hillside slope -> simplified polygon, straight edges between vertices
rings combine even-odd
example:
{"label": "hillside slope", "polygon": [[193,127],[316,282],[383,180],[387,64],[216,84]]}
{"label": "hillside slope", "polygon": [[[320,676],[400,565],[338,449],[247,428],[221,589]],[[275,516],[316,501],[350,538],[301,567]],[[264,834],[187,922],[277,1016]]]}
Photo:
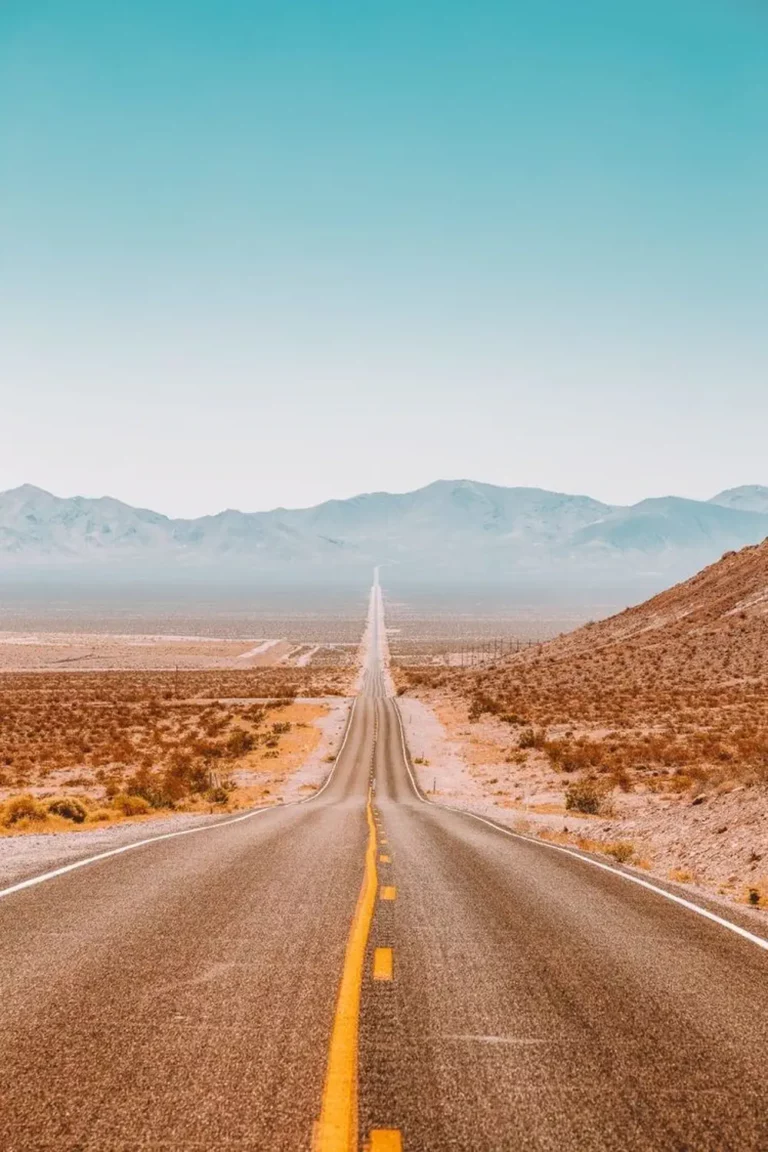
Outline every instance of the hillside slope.
{"label": "hillside slope", "polygon": [[725,896],[768,907],[768,543],[731,553],[686,581],[629,610],[488,666],[468,670],[442,667],[403,668],[396,671],[397,683],[440,717],[486,800],[498,809],[500,819],[517,821],[522,830],[575,843],[651,869],[666,878],[716,889]]}
{"label": "hillside slope", "polygon": [[[602,749],[602,764],[643,773],[643,762],[653,761],[675,771],[703,763],[729,765],[741,774],[749,765],[768,776],[768,543],[733,552],[681,584],[600,623],[588,625],[547,644],[463,677],[462,687],[473,694],[488,695],[495,713],[519,714],[528,723],[547,727],[578,724],[610,730],[615,750]],[[653,750],[628,747],[629,736],[654,731]]]}
{"label": "hillside slope", "polygon": [[598,663],[615,658],[631,664],[626,673],[636,682],[652,669],[667,683],[667,675],[673,677],[670,687],[692,682],[699,686],[728,685],[768,676],[768,540],[730,553],[687,580],[624,612],[552,641],[532,663],[549,667],[574,659]]}

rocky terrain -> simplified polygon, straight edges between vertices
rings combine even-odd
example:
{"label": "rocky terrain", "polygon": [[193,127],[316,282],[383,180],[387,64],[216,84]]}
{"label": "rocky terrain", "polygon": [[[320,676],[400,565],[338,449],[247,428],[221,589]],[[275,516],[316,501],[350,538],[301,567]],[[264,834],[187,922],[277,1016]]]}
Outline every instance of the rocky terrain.
{"label": "rocky terrain", "polygon": [[[461,758],[485,800],[528,822],[536,831],[602,845],[623,860],[638,862],[674,878],[714,886],[735,897],[762,904],[768,895],[768,543],[730,553],[692,578],[632,609],[480,668],[404,667],[395,671],[401,689],[431,708],[441,727],[422,737],[423,760],[446,760],[434,741],[447,740],[452,756]],[[429,724],[405,704],[416,746]]]}

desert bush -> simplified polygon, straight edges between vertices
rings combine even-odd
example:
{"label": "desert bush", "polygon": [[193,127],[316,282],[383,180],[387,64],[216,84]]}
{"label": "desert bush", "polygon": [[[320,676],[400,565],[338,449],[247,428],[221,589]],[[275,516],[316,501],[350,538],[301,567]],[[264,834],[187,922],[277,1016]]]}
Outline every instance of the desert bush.
{"label": "desert bush", "polygon": [[137,791],[156,806],[177,801],[187,795],[204,792],[210,786],[211,772],[206,762],[180,750],[176,750],[170,757],[167,768],[160,778],[153,774],[146,781],[142,781],[143,787],[137,788],[129,785],[129,791]]}
{"label": "desert bush", "polygon": [[86,807],[81,800],[71,796],[53,797],[45,803],[49,813],[54,814],[77,823],[83,823],[87,817],[88,811]]}
{"label": "desert bush", "polygon": [[531,749],[542,748],[547,743],[544,734],[532,728],[528,728],[521,731],[518,741],[518,745],[520,749]]}
{"label": "desert bush", "polygon": [[600,810],[602,799],[601,793],[593,780],[585,779],[571,782],[568,786],[565,795],[565,805],[566,809],[589,814],[597,814]]}
{"label": "desert bush", "polygon": [[500,705],[497,699],[482,691],[478,691],[473,697],[470,703],[469,710],[469,720],[472,721],[479,719],[484,713],[497,714],[500,710]]}
{"label": "desert bush", "polygon": [[[256,743],[256,739],[253,734],[237,726],[231,733],[227,741],[226,746],[227,753],[233,757],[237,757],[245,755],[253,749]],[[286,730],[291,726],[289,725],[285,728],[281,725],[275,724],[272,730]]]}
{"label": "desert bush", "polygon": [[499,717],[504,722],[512,726],[522,726],[528,722],[526,718],[513,712],[506,712]]}
{"label": "desert bush", "polygon": [[[154,807],[163,807],[206,792],[221,779],[221,767],[262,746],[267,739],[277,741],[289,722],[274,715],[298,692],[313,696],[346,689],[345,673],[334,688],[332,672],[321,662],[314,671],[275,668],[173,673],[151,672],[6,674],[0,684],[0,770],[5,786],[20,795],[40,786],[53,771],[67,771],[67,790],[98,785],[105,791],[104,807],[109,809],[113,795],[127,793],[141,796]],[[221,699],[254,700],[259,702],[226,704]]]}
{"label": "desert bush", "polygon": [[617,841],[612,843],[607,844],[604,849],[605,854],[610,856],[620,864],[626,863],[632,859],[635,853],[634,845],[626,841]]}
{"label": "desert bush", "polygon": [[113,808],[123,815],[129,817],[143,815],[150,811],[151,806],[148,800],[141,795],[124,793],[119,793],[113,798],[112,802]]}
{"label": "desert bush", "polygon": [[25,820],[36,822],[44,822],[48,816],[45,806],[30,794],[22,794],[8,799],[2,807],[0,819],[7,828]]}

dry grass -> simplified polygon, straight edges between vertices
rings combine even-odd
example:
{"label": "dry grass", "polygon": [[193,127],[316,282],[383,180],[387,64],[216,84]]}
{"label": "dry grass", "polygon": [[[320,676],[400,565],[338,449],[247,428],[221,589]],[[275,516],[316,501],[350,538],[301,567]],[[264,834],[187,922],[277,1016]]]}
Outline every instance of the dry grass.
{"label": "dry grass", "polygon": [[[69,832],[92,829],[95,824],[113,824],[137,817],[147,816],[153,813],[152,806],[142,797],[118,793],[110,802],[101,801],[85,794],[40,799],[30,793],[22,793],[12,796],[0,805],[0,834],[5,836],[32,832],[39,833]],[[75,811],[74,804],[81,810],[82,816],[76,819],[64,813]],[[67,805],[56,804],[64,799],[68,801]]]}
{"label": "dry grass", "polygon": [[320,736],[312,722],[325,712],[323,705],[293,702],[298,689],[327,695],[337,684],[326,667],[320,673],[270,668],[243,672],[14,674],[0,676],[0,796],[7,796],[0,812],[0,828],[7,832],[82,826],[87,823],[139,817],[151,809],[195,807],[261,801],[270,794],[259,779],[296,768],[315,746]]}
{"label": "dry grass", "polygon": [[523,828],[515,826],[515,830],[521,831],[527,834],[536,834],[538,838],[549,842],[574,847],[593,854],[607,855],[619,864],[630,864],[647,869],[650,866],[648,860],[637,857],[635,845],[631,842],[624,840],[606,841],[594,839],[577,833],[547,829],[532,830],[526,822],[522,821]]}

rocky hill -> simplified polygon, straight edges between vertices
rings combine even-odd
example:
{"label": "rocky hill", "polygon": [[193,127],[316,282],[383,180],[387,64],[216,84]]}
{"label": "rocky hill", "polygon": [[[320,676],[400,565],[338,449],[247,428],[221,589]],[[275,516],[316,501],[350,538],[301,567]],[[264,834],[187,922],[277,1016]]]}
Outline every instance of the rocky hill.
{"label": "rocky hill", "polygon": [[686,788],[697,778],[768,780],[768,541],[730,553],[692,578],[637,606],[490,667],[463,674],[455,684],[473,699],[476,712],[484,710],[538,730],[551,755],[567,766],[605,773],[619,783],[640,779],[659,787]]}
{"label": "rocky hill", "polygon": [[755,907],[768,908],[768,822],[765,817],[768,782],[768,541],[728,554],[692,578],[631,609],[495,663],[469,669],[431,665],[395,669],[399,690],[408,692],[403,708],[435,708],[451,736],[450,755],[460,753],[468,764],[474,790],[480,789],[484,810],[522,830],[603,853],[681,884],[694,884]]}

